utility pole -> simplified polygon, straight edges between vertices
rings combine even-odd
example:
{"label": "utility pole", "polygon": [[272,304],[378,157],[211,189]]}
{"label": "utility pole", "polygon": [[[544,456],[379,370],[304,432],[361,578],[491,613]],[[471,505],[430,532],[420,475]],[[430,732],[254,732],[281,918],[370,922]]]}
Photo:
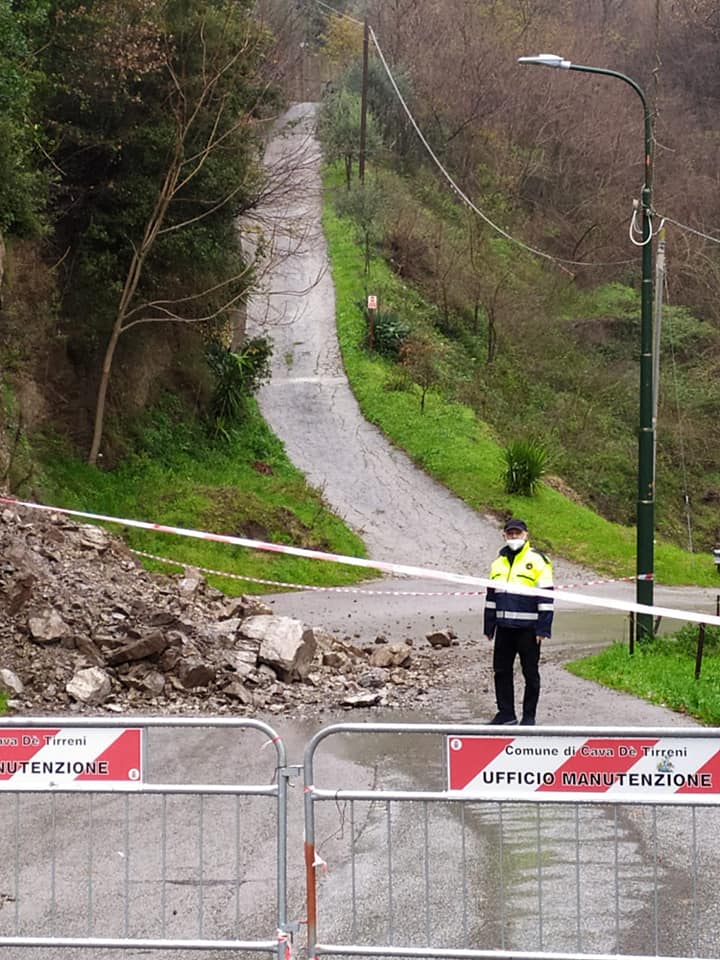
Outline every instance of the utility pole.
{"label": "utility pole", "polygon": [[362,85],[361,96],[360,140],[359,149],[359,159],[358,166],[360,183],[364,185],[365,173],[366,149],[367,115],[368,58],[369,56],[369,28],[367,16],[364,19],[363,52]]}
{"label": "utility pole", "polygon": [[[653,154],[652,121],[644,91],[633,79],[617,71],[577,64],[557,55],[542,54],[537,56],[520,57],[518,62],[614,77],[628,84],[638,95],[642,103],[644,122],[644,177],[640,205],[642,232],[640,347],[640,413],[639,422],[636,572],[636,599],[638,604],[652,606],[654,601],[655,464],[655,436],[653,369],[653,237],[651,220],[652,210],[651,199]],[[651,640],[656,634],[652,613],[637,613],[637,637],[639,641]]]}

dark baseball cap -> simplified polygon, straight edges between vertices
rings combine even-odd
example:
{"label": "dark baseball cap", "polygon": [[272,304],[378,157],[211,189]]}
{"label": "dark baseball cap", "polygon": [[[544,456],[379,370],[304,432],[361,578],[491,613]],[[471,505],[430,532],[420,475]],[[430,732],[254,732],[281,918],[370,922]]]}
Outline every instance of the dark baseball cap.
{"label": "dark baseball cap", "polygon": [[519,530],[527,533],[528,528],[526,523],[520,519],[509,519],[505,524],[503,529],[505,533],[511,530]]}

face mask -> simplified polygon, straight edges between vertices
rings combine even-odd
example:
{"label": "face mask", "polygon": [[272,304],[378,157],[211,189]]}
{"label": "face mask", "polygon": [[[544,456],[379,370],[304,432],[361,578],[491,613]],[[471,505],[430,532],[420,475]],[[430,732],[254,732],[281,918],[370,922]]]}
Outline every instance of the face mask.
{"label": "face mask", "polygon": [[525,538],[513,538],[506,540],[506,546],[510,548],[513,551],[517,551],[521,549],[525,543]]}

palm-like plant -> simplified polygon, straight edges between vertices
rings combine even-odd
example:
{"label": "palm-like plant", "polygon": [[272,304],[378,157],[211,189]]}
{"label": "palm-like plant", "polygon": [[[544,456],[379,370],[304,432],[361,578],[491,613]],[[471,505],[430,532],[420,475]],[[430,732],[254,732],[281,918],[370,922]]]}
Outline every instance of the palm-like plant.
{"label": "palm-like plant", "polygon": [[542,477],[547,471],[550,458],[548,450],[539,440],[517,440],[509,444],[504,450],[503,454],[505,463],[504,480],[506,493],[524,496],[534,496],[542,481]]}

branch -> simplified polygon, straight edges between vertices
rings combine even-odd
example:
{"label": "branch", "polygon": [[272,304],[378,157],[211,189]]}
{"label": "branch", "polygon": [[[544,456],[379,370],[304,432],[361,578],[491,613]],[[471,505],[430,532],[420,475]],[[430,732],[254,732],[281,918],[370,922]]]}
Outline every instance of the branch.
{"label": "branch", "polygon": [[[253,263],[247,266],[237,274],[224,280],[197,293],[191,294],[185,297],[168,300],[156,300],[144,302],[125,314],[125,319],[127,319],[135,314],[144,310],[157,309],[162,310],[167,306],[178,305],[184,303],[189,303],[194,300],[209,296],[228,285],[239,281],[247,276],[251,273],[255,264]],[[122,329],[128,329],[131,324],[129,324]],[[247,291],[243,291],[242,296]]]}

